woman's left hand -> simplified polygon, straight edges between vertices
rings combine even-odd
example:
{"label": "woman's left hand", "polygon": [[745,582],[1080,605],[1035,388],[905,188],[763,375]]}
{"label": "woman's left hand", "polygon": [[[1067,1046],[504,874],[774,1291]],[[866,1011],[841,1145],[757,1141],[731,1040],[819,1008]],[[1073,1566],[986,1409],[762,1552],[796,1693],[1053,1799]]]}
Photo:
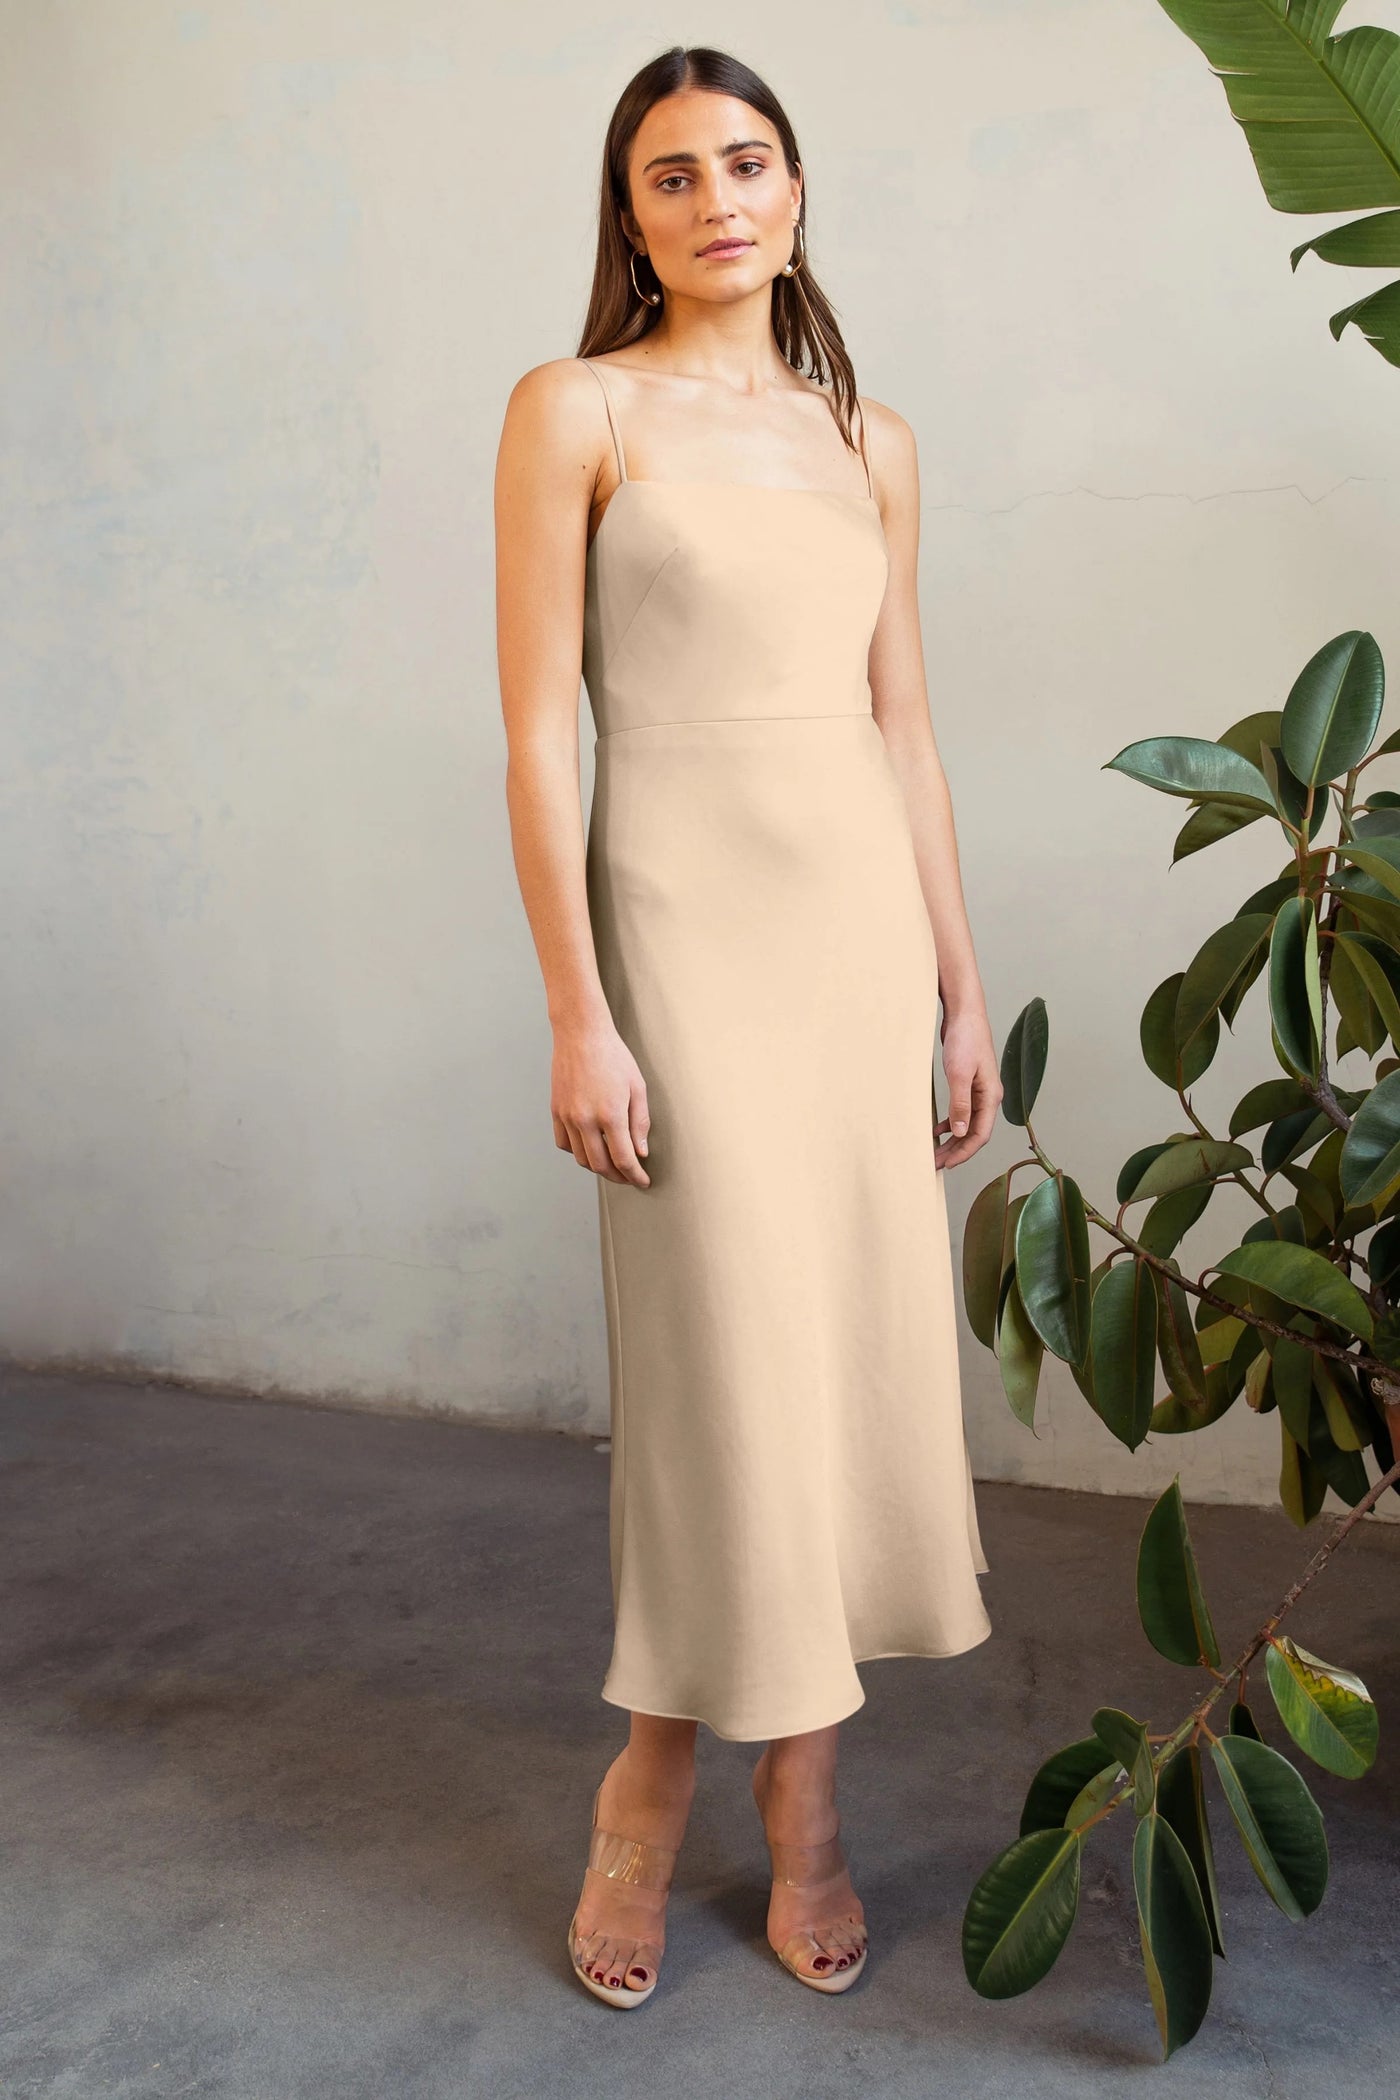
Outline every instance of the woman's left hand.
{"label": "woman's left hand", "polygon": [[934,1126],[935,1141],[944,1133],[951,1133],[942,1145],[935,1144],[936,1167],[942,1169],[959,1164],[980,1149],[990,1137],[1004,1091],[990,1025],[985,1009],[980,1008],[944,1017],[940,1033],[948,1095],[948,1114]]}

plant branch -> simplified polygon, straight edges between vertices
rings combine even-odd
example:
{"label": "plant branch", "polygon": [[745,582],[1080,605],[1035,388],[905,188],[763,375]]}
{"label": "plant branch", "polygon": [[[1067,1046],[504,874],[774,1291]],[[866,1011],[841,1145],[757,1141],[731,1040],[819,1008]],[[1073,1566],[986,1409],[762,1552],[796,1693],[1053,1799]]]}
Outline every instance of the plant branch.
{"label": "plant branch", "polygon": [[[1357,1352],[1319,1336],[1310,1336],[1282,1325],[1184,1275],[1176,1266],[1143,1245],[1081,1195],[1087,1218],[1098,1225],[1145,1264],[1157,1270],[1191,1294],[1266,1333],[1295,1342],[1318,1353],[1346,1363],[1352,1370],[1364,1369],[1376,1377],[1393,1381],[1396,1375],[1391,1368],[1365,1352]],[[1036,1161],[1049,1176],[1059,1172],[1036,1140],[1028,1120],[1026,1127]]]}
{"label": "plant branch", "polygon": [[[1196,1728],[1204,1726],[1206,1716],[1236,1677],[1242,1679],[1244,1672],[1270,1639],[1279,1622],[1291,1610],[1358,1523],[1373,1509],[1383,1493],[1400,1479],[1400,1460],[1374,1483],[1363,1498],[1343,1516],[1260,1629],[1246,1645],[1230,1670],[1224,1673],[1180,1725],[1163,1738],[1160,1749],[1153,1756],[1154,1770],[1159,1770]],[[1102,1808],[1078,1827],[1081,1836],[1133,1795],[1133,1783],[1130,1778]]]}

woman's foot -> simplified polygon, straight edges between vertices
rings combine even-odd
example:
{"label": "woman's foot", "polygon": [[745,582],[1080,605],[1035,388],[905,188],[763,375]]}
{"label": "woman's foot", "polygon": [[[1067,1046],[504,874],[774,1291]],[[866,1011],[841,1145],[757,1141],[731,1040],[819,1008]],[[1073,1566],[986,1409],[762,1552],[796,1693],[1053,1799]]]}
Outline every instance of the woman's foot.
{"label": "woman's foot", "polygon": [[[606,1987],[650,1993],[665,1943],[665,1918],[669,1888],[640,1885],[628,1878],[624,1861],[610,1858],[613,1874],[588,1866],[574,1920],[572,1945],[575,1961],[584,1972]],[[695,1783],[692,1734],[691,1757],[639,1755],[634,1743],[625,1747],[609,1767],[598,1793],[596,1827],[645,1845],[678,1850],[684,1835]]]}
{"label": "woman's foot", "polygon": [[813,1757],[775,1756],[771,1743],[756,1765],[751,1785],[768,1841],[794,1878],[792,1882],[775,1877],[771,1888],[767,1927],[767,1939],[781,1960],[805,1979],[828,1988],[863,1961],[867,1942],[863,1906],[854,1891],[838,1840],[839,1821],[831,1766]]}

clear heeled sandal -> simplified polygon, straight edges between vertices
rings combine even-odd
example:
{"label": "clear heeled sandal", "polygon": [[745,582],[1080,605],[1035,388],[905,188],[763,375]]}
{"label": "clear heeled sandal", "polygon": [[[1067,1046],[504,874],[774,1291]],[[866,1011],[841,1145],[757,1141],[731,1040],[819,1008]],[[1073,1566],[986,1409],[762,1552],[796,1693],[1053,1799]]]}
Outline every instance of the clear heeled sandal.
{"label": "clear heeled sandal", "polygon": [[[767,1841],[773,1881],[805,1891],[810,1901],[814,1924],[794,1931],[775,1952],[785,1968],[807,1986],[830,1995],[850,1989],[865,1968],[868,1951],[868,1935],[863,1920],[848,1909],[849,1896],[837,1896],[837,1884],[845,1880],[848,1865],[838,1831],[821,1843],[806,1845]],[[799,1964],[828,1960],[830,1970],[824,1974]]]}
{"label": "clear heeled sandal", "polygon": [[[649,1935],[648,1926],[654,1931],[654,1914],[648,1914],[638,1934],[613,1929],[580,1936],[577,1932],[578,1905],[569,1924],[567,1940],[571,1964],[580,1981],[593,1995],[620,2009],[632,2009],[646,2002],[655,1990],[664,1943]],[[679,1850],[605,1830],[597,1824],[601,1781],[594,1797],[587,1869],[636,1888],[669,1891]],[[605,1970],[603,1978],[587,1973],[590,1965]],[[650,1981],[635,1985],[629,1978],[647,1975]]]}

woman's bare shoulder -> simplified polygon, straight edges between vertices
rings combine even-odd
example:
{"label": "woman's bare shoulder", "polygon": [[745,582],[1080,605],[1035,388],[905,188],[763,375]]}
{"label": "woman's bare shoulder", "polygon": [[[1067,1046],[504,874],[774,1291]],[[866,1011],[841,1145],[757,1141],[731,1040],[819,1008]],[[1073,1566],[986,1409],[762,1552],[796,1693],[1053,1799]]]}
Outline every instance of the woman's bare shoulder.
{"label": "woman's bare shoulder", "polygon": [[868,396],[858,395],[862,421],[865,427],[873,475],[883,494],[896,496],[903,494],[917,495],[918,465],[915,435],[908,421],[892,408]]}
{"label": "woman's bare shoulder", "polygon": [[500,468],[513,476],[534,476],[572,486],[581,474],[585,482],[595,481],[611,446],[606,404],[597,376],[578,358],[558,358],[529,369],[517,381],[508,400],[501,434]]}
{"label": "woman's bare shoulder", "polygon": [[510,405],[547,421],[561,415],[571,416],[578,404],[603,400],[597,380],[582,358],[563,357],[550,360],[529,369],[516,381],[510,396]]}
{"label": "woman's bare shoulder", "polygon": [[914,433],[908,421],[891,407],[861,393],[858,398],[862,414],[874,439],[881,444],[886,454],[892,457],[907,453],[913,455],[916,449]]}

